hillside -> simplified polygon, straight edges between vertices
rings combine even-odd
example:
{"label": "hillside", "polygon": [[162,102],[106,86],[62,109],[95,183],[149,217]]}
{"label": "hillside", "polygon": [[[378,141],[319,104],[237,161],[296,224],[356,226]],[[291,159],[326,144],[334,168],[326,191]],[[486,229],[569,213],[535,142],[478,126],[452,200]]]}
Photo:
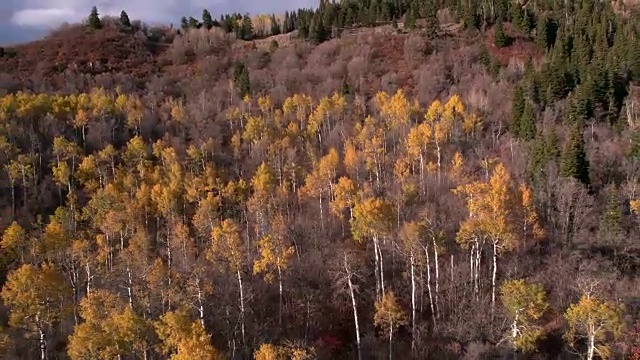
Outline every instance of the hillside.
{"label": "hillside", "polygon": [[487,12],[477,2],[353,1],[252,18],[234,13],[215,19],[205,10],[201,19],[184,18],[179,29],[148,26],[125,16],[100,19],[95,8],[86,22],[57,30],[44,39],[3,50],[0,57],[0,300],[0,357],[8,359],[438,359],[572,359],[578,356],[637,360],[640,353],[640,107],[640,16],[622,4],[583,2],[566,8],[554,3],[502,3]]}

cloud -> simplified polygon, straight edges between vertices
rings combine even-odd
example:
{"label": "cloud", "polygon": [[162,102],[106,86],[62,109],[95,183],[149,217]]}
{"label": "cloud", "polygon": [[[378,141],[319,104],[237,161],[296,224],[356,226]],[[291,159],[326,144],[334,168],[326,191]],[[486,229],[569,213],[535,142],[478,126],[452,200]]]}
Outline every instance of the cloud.
{"label": "cloud", "polygon": [[74,10],[70,9],[46,8],[48,9],[26,9],[15,12],[11,19],[13,23],[20,26],[53,28],[65,22],[77,20],[77,15]]}

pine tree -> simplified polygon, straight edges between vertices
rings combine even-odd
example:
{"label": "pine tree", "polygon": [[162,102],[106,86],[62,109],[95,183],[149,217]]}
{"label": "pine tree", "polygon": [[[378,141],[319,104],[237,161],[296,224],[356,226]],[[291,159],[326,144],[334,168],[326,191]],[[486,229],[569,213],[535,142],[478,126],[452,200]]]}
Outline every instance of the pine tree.
{"label": "pine tree", "polygon": [[89,26],[93,29],[101,29],[102,27],[101,21],[100,19],[98,10],[96,6],[92,6],[91,12],[88,18],[88,22]]}
{"label": "pine tree", "polygon": [[437,32],[439,28],[439,22],[437,14],[437,6],[434,0],[429,0],[426,6],[426,27],[425,29],[427,37],[431,38],[435,38],[437,36]]}
{"label": "pine tree", "polygon": [[343,81],[341,88],[341,94],[344,96],[349,95],[351,92],[351,90],[346,78]]}
{"label": "pine tree", "polygon": [[530,102],[526,101],[523,113],[519,122],[519,126],[518,130],[517,137],[523,140],[529,141],[534,139],[536,134],[536,130],[535,115],[533,107]]}
{"label": "pine tree", "polygon": [[244,40],[250,40],[252,39],[254,35],[254,31],[252,22],[250,17],[246,14],[242,17],[242,23],[240,27],[240,34],[239,38],[243,39]]}
{"label": "pine tree", "polygon": [[579,181],[588,186],[590,184],[589,171],[589,163],[585,152],[583,135],[582,133],[580,123],[575,122],[567,140],[565,146],[560,163],[561,176],[574,178]]}
{"label": "pine tree", "polygon": [[504,32],[502,21],[503,20],[499,19],[496,25],[494,36],[494,43],[496,47],[500,48],[504,47],[508,45],[509,40],[507,36]]}
{"label": "pine tree", "polygon": [[127,13],[123,10],[122,11],[120,15],[120,21],[121,25],[127,28],[131,27],[131,24],[130,19]]}
{"label": "pine tree", "polygon": [[327,32],[325,27],[324,22],[321,16],[317,16],[313,21],[312,27],[309,36],[312,41],[316,44],[319,44],[327,40]]}
{"label": "pine tree", "polygon": [[214,22],[211,13],[206,9],[204,9],[202,15],[202,24],[206,29],[210,29],[214,26]]}
{"label": "pine tree", "polygon": [[405,15],[405,20],[404,27],[408,29],[414,29],[416,26],[416,18],[415,11],[413,7],[414,6],[409,6]]}
{"label": "pine tree", "polygon": [[189,28],[189,23],[187,18],[183,16],[181,19],[181,28],[185,31],[187,31]]}
{"label": "pine tree", "polygon": [[520,123],[522,116],[524,112],[525,105],[524,92],[521,86],[517,85],[514,89],[512,100],[512,120],[510,128],[511,132],[517,137],[519,137],[520,129],[521,128]]}
{"label": "pine tree", "polygon": [[233,75],[235,85],[238,90],[238,95],[242,98],[250,94],[251,89],[250,88],[250,79],[248,70],[242,62],[238,62],[234,69],[234,77]]}
{"label": "pine tree", "polygon": [[621,228],[622,213],[620,207],[617,190],[615,185],[610,185],[607,191],[607,200],[605,209],[600,225],[600,230],[606,231],[610,233],[619,231]]}
{"label": "pine tree", "polygon": [[195,29],[199,29],[202,25],[196,18],[192,17],[190,17],[189,20],[189,27]]}
{"label": "pine tree", "polygon": [[275,15],[271,15],[270,21],[271,29],[271,35],[278,35],[281,33],[281,29],[280,24],[278,20]]}

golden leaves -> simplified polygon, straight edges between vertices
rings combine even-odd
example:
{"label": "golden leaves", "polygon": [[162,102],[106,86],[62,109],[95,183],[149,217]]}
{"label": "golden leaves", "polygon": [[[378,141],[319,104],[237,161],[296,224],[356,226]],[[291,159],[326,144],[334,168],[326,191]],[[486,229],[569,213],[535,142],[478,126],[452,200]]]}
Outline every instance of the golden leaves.
{"label": "golden leaves", "polygon": [[375,303],[374,324],[379,327],[382,328],[385,333],[392,332],[401,326],[407,324],[407,316],[398,303],[394,293],[390,291],[383,294],[382,298]]}

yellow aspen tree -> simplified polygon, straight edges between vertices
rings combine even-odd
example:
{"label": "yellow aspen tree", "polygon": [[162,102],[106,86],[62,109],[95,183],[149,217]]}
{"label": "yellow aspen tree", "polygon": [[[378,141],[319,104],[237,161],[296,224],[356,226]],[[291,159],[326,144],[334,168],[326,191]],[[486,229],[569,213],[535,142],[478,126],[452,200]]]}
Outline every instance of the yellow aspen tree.
{"label": "yellow aspen tree", "polygon": [[255,351],[253,355],[255,360],[287,360],[287,353],[286,348],[267,343],[259,345],[261,346]]}
{"label": "yellow aspen tree", "polygon": [[438,177],[438,181],[440,181],[440,177],[442,164],[442,147],[450,137],[455,124],[454,114],[455,116],[455,106],[450,105],[451,99],[444,107],[440,101],[436,100],[430,106],[425,116],[425,120],[429,127],[432,140],[435,146],[436,154],[436,161]]}
{"label": "yellow aspen tree", "polygon": [[287,269],[290,261],[295,251],[294,247],[286,243],[286,240],[283,234],[286,233],[285,225],[286,225],[284,218],[280,215],[274,219],[272,226],[274,234],[270,234],[263,237],[258,241],[258,246],[259,258],[254,261],[253,270],[253,274],[264,274],[265,282],[271,283],[277,278],[279,290],[279,323],[282,327],[283,307],[283,271]]}
{"label": "yellow aspen tree", "polygon": [[165,313],[154,325],[158,336],[162,342],[162,352],[172,360],[216,360],[222,358],[219,352],[212,346],[210,336],[201,325],[199,321],[193,321],[186,311],[181,309],[177,311]]}
{"label": "yellow aspen tree", "polygon": [[117,296],[105,290],[97,290],[90,293],[80,303],[80,315],[85,321],[75,326],[73,334],[69,338],[68,353],[71,359],[102,359],[107,360],[121,357],[137,349],[145,351],[148,324],[140,317]]}
{"label": "yellow aspen tree", "polygon": [[353,219],[353,208],[355,204],[357,193],[357,185],[348,177],[344,176],[339,178],[334,187],[334,196],[330,206],[331,206],[331,211],[339,218],[343,219],[343,213],[345,209],[349,209],[349,220]]}
{"label": "yellow aspen tree", "polygon": [[384,292],[384,266],[380,244],[380,238],[390,235],[393,225],[393,210],[391,205],[382,199],[378,198],[368,198],[357,202],[354,208],[354,216],[350,223],[353,237],[357,242],[362,242],[368,239],[372,239],[374,246],[375,264],[376,294],[378,300]]}
{"label": "yellow aspen tree", "polygon": [[355,179],[356,183],[360,183],[360,172],[362,165],[362,156],[356,147],[356,146],[352,140],[346,140],[344,147],[344,156],[343,161],[345,168],[351,179]]}
{"label": "yellow aspen tree", "polygon": [[388,334],[389,344],[389,359],[393,359],[393,350],[392,346],[393,340],[393,333],[401,326],[405,325],[407,322],[406,315],[404,311],[398,303],[394,293],[391,291],[384,294],[380,300],[376,301],[375,305],[374,324],[381,329],[384,333]]}
{"label": "yellow aspen tree", "polygon": [[500,296],[507,313],[512,321],[510,329],[507,336],[514,350],[517,351],[529,352],[535,350],[537,341],[543,338],[544,334],[544,330],[540,323],[541,318],[547,311],[549,307],[544,289],[540,285],[532,283],[528,283],[521,279],[508,281],[502,284],[500,288]]}
{"label": "yellow aspen tree", "polygon": [[545,233],[539,221],[538,215],[536,211],[533,196],[533,190],[525,184],[520,184],[519,191],[522,204],[522,211],[523,235],[523,239],[527,239],[532,238],[537,240],[544,237]]}
{"label": "yellow aspen tree", "polygon": [[[419,222],[405,222],[399,234],[404,250],[409,254],[409,268],[411,284],[411,318],[412,340],[412,351],[415,351],[415,345],[417,332],[416,313],[417,306],[416,305],[416,269],[419,265],[421,258],[418,254],[420,254],[422,245],[421,240],[424,234],[424,224]],[[431,301],[432,309],[432,316],[434,313],[433,308],[433,304]]]}
{"label": "yellow aspen tree", "polygon": [[324,212],[323,199],[327,197],[330,201],[333,197],[333,181],[336,176],[339,163],[339,156],[337,151],[332,147],[327,155],[321,158],[316,167],[306,178],[304,187],[301,190],[302,194],[313,198],[317,198],[319,203],[319,210],[321,227],[324,232]]}
{"label": "yellow aspen tree", "polygon": [[568,324],[568,329],[564,336],[573,347],[575,344],[576,340],[586,340],[587,347],[586,360],[592,360],[596,354],[603,359],[609,358],[611,354],[609,343],[621,335],[624,324],[622,316],[622,309],[608,301],[599,299],[589,294],[585,294],[580,298],[579,302],[570,306],[566,311],[564,316]]}
{"label": "yellow aspen tree", "polygon": [[375,182],[377,187],[380,186],[383,176],[383,171],[386,154],[385,141],[385,135],[384,130],[379,122],[369,115],[364,121],[364,125],[361,127],[359,123],[356,127],[358,143],[363,153],[365,166],[369,173],[369,179],[372,183],[371,173],[375,174]]}
{"label": "yellow aspen tree", "polygon": [[0,248],[11,256],[20,260],[20,263],[24,263],[26,253],[29,247],[28,239],[26,231],[14,220],[4,231],[0,243]]}
{"label": "yellow aspen tree", "polygon": [[432,135],[430,125],[426,123],[420,123],[420,124],[413,126],[408,133],[406,143],[406,149],[407,153],[410,157],[419,159],[420,175],[420,192],[424,197],[425,191],[425,183],[424,179],[426,155],[430,144]]}
{"label": "yellow aspen tree", "polygon": [[20,327],[31,333],[35,333],[38,335],[41,360],[47,360],[47,337],[57,323],[63,319],[67,309],[65,300],[69,297],[68,287],[63,277],[53,266],[46,264],[39,266],[26,264],[9,273],[2,289],[1,296],[4,303],[10,309],[9,324],[13,326]]}
{"label": "yellow aspen tree", "polygon": [[263,162],[257,169],[251,180],[251,186],[254,192],[248,202],[248,207],[256,214],[256,237],[259,238],[268,231],[268,216],[273,203],[273,196],[275,189],[275,183],[273,177],[272,171],[268,165]]}
{"label": "yellow aspen tree", "polygon": [[246,344],[245,333],[245,312],[244,293],[242,275],[243,260],[245,255],[245,250],[243,244],[239,227],[235,221],[231,219],[226,219],[219,225],[213,228],[211,235],[212,239],[211,246],[207,254],[207,259],[212,262],[222,261],[226,264],[225,268],[230,272],[236,274],[238,283],[241,332],[244,345]]}
{"label": "yellow aspen tree", "polygon": [[492,313],[495,305],[495,297],[498,253],[512,250],[517,247],[522,238],[522,232],[518,228],[520,214],[523,214],[522,203],[518,201],[518,192],[509,173],[504,165],[499,163],[495,168],[491,177],[488,182],[478,182],[460,187],[453,192],[465,195],[467,202],[467,208],[469,212],[469,218],[463,222],[457,236],[457,241],[463,244],[472,244],[472,252],[475,246],[476,252],[475,270],[473,260],[471,261],[473,273],[477,276],[480,248],[485,238],[491,242],[493,249],[492,286]]}

